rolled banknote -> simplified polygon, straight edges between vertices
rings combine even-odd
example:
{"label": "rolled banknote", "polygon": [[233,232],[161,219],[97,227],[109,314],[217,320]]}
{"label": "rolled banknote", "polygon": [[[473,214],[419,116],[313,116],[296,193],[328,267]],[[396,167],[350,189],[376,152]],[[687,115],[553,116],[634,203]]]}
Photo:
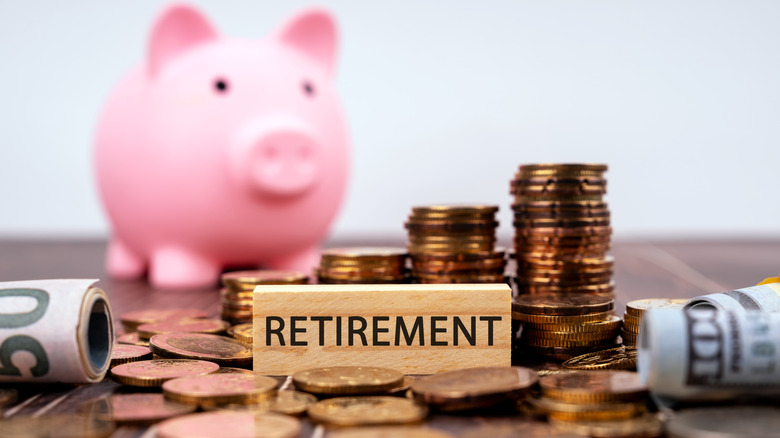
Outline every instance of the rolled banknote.
{"label": "rolled banknote", "polygon": [[0,282],[0,382],[50,382],[83,383],[100,381],[108,370],[114,338],[112,312],[105,292],[93,286],[97,279],[68,279],[64,280],[47,280]]}
{"label": "rolled banknote", "polygon": [[656,396],[668,399],[690,401],[731,399],[736,397],[780,394],[780,313],[774,313],[739,310],[724,310],[713,307],[699,307],[690,309],[650,309],[644,315],[639,337],[637,366],[640,378]]}
{"label": "rolled banknote", "polygon": [[780,283],[768,283],[729,291],[695,297],[686,304],[685,308],[710,307],[714,307],[726,310],[752,310],[768,312],[780,312]]}

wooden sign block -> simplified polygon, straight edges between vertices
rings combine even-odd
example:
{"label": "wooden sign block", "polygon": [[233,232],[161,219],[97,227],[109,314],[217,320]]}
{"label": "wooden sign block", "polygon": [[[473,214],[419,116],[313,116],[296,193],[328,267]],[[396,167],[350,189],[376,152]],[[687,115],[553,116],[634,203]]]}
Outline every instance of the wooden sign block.
{"label": "wooden sign block", "polygon": [[408,374],[431,374],[453,369],[484,366],[510,366],[511,334],[511,290],[506,284],[454,284],[428,285],[394,284],[390,285],[259,285],[254,291],[254,371],[261,374],[274,375],[288,375],[302,370],[330,366],[379,366],[393,368]]}

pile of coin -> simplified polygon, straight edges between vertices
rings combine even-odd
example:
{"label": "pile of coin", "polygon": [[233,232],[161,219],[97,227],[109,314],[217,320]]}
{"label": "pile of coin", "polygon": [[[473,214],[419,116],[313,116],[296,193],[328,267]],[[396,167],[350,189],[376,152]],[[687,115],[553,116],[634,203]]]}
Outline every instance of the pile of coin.
{"label": "pile of coin", "polygon": [[689,301],[686,299],[649,298],[631,301],[627,303],[625,313],[623,317],[623,327],[621,333],[623,345],[632,346],[636,346],[640,330],[642,317],[647,309],[654,308],[682,308]]}
{"label": "pile of coin", "polygon": [[495,248],[497,221],[495,217],[499,207],[487,205],[435,205],[414,207],[405,225],[409,235],[408,248],[412,263],[412,276],[418,283],[502,283],[507,281],[504,275],[505,263],[504,250]]}
{"label": "pile of coin", "polygon": [[322,284],[371,284],[402,283],[407,282],[409,275],[406,265],[407,259],[407,252],[404,248],[384,247],[353,247],[323,250],[320,265],[317,271],[318,282]]}
{"label": "pile of coin", "polygon": [[521,330],[519,340],[514,345],[519,350],[517,354],[523,355],[527,354],[553,361],[564,361],[588,352],[615,347],[621,324],[621,319],[613,314],[614,300],[611,294],[570,294],[546,293],[543,294],[520,295],[514,298],[512,304],[512,315],[513,323],[520,326]]}
{"label": "pile of coin", "polygon": [[519,293],[559,292],[563,293],[600,292],[613,292],[613,260],[605,255],[609,249],[612,230],[610,226],[610,211],[602,198],[606,191],[606,181],[603,176],[608,166],[601,164],[531,164],[521,165],[510,185],[510,192],[514,197],[513,203],[515,235],[514,245],[517,262],[517,274],[516,281]]}
{"label": "pile of coin", "polygon": [[598,370],[594,371],[577,371],[548,375],[540,378],[539,383],[541,391],[540,397],[533,397],[526,400],[536,411],[545,415],[550,423],[594,437],[594,430],[609,425],[612,432],[624,431],[621,433],[613,433],[608,436],[634,436],[651,437],[662,436],[663,429],[661,421],[655,416],[648,413],[650,401],[646,386],[641,383],[637,373],[628,371]]}
{"label": "pile of coin", "polygon": [[252,323],[253,293],[255,286],[272,284],[276,285],[283,284],[309,284],[308,276],[299,272],[293,271],[269,270],[250,270],[248,271],[236,271],[224,273],[221,277],[221,281],[224,286],[221,290],[221,316],[223,320],[233,324]]}

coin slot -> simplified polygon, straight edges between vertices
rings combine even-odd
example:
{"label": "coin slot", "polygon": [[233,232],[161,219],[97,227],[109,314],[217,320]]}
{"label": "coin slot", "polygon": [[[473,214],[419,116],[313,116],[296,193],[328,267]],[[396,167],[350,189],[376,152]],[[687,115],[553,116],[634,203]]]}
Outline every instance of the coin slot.
{"label": "coin slot", "polygon": [[93,303],[90,314],[87,330],[87,339],[89,358],[95,368],[100,369],[104,369],[109,359],[110,343],[110,332],[108,304],[101,297]]}

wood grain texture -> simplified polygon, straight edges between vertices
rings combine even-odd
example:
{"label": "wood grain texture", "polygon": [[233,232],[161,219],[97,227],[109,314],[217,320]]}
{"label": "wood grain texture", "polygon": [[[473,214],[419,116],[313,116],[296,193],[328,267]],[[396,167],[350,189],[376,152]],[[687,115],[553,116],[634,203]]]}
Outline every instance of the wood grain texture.
{"label": "wood grain texture", "polygon": [[[308,285],[258,286],[254,293],[254,371],[260,374],[285,375],[312,368],[334,366],[367,366],[379,364],[409,374],[429,374],[460,368],[487,366],[509,366],[511,362],[511,289],[505,284],[453,285],[399,285]],[[293,339],[292,325],[298,330]],[[314,320],[310,317],[323,317],[328,319]]]}

